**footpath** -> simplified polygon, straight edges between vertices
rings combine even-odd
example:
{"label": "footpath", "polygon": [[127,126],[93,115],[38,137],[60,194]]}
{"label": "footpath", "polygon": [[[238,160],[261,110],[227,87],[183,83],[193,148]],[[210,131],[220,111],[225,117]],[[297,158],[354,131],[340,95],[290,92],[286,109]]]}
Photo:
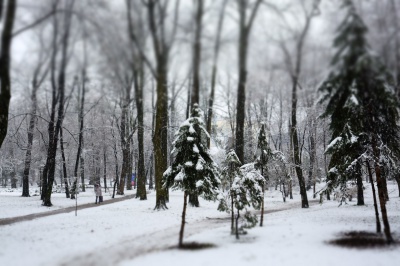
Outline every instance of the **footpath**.
{"label": "footpath", "polygon": [[57,214],[73,212],[77,209],[78,211],[84,209],[97,207],[101,205],[105,205],[130,199],[134,198],[137,194],[131,194],[133,195],[129,195],[104,201],[100,204],[89,203],[83,204],[78,205],[77,207],[75,206],[49,211],[40,213],[36,213],[22,216],[13,217],[0,219],[0,226],[8,225],[11,224],[19,222],[33,220],[33,219],[45,217]]}

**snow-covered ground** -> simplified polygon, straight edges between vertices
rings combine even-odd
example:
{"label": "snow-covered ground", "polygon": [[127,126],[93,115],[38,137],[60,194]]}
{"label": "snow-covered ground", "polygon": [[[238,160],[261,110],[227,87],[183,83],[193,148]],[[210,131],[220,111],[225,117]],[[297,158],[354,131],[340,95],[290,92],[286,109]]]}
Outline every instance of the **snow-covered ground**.
{"label": "snow-covered ground", "polygon": [[[147,202],[132,199],[107,205],[102,205],[79,211],[76,217],[74,212],[59,214],[4,226],[0,226],[0,265],[160,265],[228,265],[232,266],[241,265],[364,265],[396,265],[400,259],[400,246],[383,249],[358,249],[333,246],[328,242],[338,237],[341,232],[353,230],[375,232],[375,221],[370,186],[366,185],[365,196],[366,206],[355,206],[355,200],[339,207],[337,201],[326,201],[321,205],[316,202],[312,203],[309,209],[300,209],[300,196],[295,193],[295,199],[283,203],[279,193],[272,191],[266,191],[266,210],[283,210],[266,214],[264,218],[264,226],[251,229],[237,241],[230,233],[230,221],[222,218],[228,218],[228,214],[217,212],[217,203],[201,201],[201,208],[188,208],[184,242],[214,243],[215,247],[196,251],[169,249],[167,248],[177,244],[183,201],[182,192],[171,192],[167,211],[154,211],[155,192],[149,193]],[[0,188],[0,219],[57,209],[69,206],[74,206],[74,202],[61,194],[53,194],[53,208],[41,207],[39,197],[22,198],[20,191],[7,192]],[[395,183],[389,182],[390,199],[388,209],[392,231],[397,239],[400,240],[400,200]],[[78,197],[78,204],[94,202],[94,192],[90,190]],[[105,201],[111,197],[106,192]]]}

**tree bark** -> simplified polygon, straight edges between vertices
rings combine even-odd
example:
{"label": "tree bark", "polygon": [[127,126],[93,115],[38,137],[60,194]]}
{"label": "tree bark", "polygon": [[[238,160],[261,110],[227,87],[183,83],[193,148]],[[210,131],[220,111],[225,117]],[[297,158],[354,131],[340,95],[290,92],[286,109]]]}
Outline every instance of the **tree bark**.
{"label": "tree bark", "polygon": [[[64,116],[64,105],[65,83],[65,75],[67,64],[67,54],[71,21],[71,12],[68,12],[65,15],[65,28],[64,33],[62,37],[61,52],[61,58],[60,67],[58,75],[57,89],[58,106],[58,110],[57,121],[54,129],[49,129],[49,135],[53,132],[53,140],[51,143],[49,140],[49,151],[47,159],[48,169],[47,175],[44,176],[44,179],[47,179],[47,186],[45,190],[43,201],[43,206],[52,206],[51,200],[52,188],[54,180],[55,164],[55,160],[57,151],[58,137],[62,124]],[[69,7],[72,12],[73,1],[71,1]],[[56,90],[54,82],[53,83],[53,93]],[[54,67],[53,69],[53,77],[54,75]],[[54,50],[56,46],[54,43]]]}
{"label": "tree bark", "polygon": [[138,129],[137,133],[138,143],[138,169],[136,177],[137,187],[137,197],[141,200],[147,200],[146,187],[146,180],[144,158],[144,124],[143,119],[144,115],[143,106],[143,88],[144,76],[143,67],[142,64],[138,74],[134,79],[135,96],[136,102],[138,122]]}
{"label": "tree bark", "polygon": [[248,42],[249,37],[252,26],[260,4],[261,4],[262,0],[257,0],[251,11],[250,19],[247,21],[246,15],[246,11],[248,7],[248,0],[238,0],[239,22],[239,46],[238,50],[239,62],[238,66],[239,72],[237,95],[237,104],[235,140],[235,150],[237,155],[239,159],[242,163],[246,163],[244,159],[244,131],[245,111],[246,93],[247,71],[247,64]]}
{"label": "tree bark", "polygon": [[9,105],[11,97],[10,70],[11,55],[10,55],[12,39],[12,33],[14,22],[15,13],[17,5],[17,0],[8,0],[6,13],[5,16],[5,20],[2,32],[1,39],[0,67],[0,148],[7,134],[8,123]]}
{"label": "tree bark", "polygon": [[32,103],[31,112],[28,131],[28,143],[25,158],[25,163],[23,177],[23,186],[22,197],[28,197],[30,196],[29,191],[29,177],[31,161],[31,156],[33,139],[34,133],[36,116],[37,104],[37,98],[36,96],[38,87],[37,86],[36,82],[33,82],[33,86],[31,98]]}
{"label": "tree bark", "polygon": [[361,166],[360,164],[359,164],[356,165],[356,169],[357,177],[356,175],[357,189],[357,205],[359,206],[364,205],[363,185],[362,175]]}
{"label": "tree bark", "polygon": [[183,239],[185,223],[185,219],[187,206],[187,193],[185,190],[184,195],[184,202],[182,216],[181,226],[179,236],[179,248],[182,248],[183,246]]}
{"label": "tree bark", "polygon": [[379,217],[379,213],[378,208],[376,196],[375,187],[373,179],[370,165],[368,161],[368,159],[366,162],[369,178],[371,186],[373,197],[375,214],[376,222],[376,227],[377,233],[381,233],[381,225]]}
{"label": "tree bark", "polygon": [[62,160],[63,180],[65,185],[65,188],[66,198],[70,198],[70,196],[68,180],[66,165],[66,160],[64,151],[63,136],[63,130],[61,126],[60,131],[60,143],[62,159]]}
{"label": "tree bark", "polygon": [[[82,151],[84,143],[84,130],[83,132],[84,126],[84,114],[85,94],[86,72],[85,67],[82,71],[82,79],[80,88],[79,93],[78,104],[79,108],[78,115],[79,130],[78,139],[78,146],[74,170],[74,182],[72,188],[71,195],[71,199],[75,199],[75,194],[77,193],[78,181],[79,180],[78,175],[79,162],[81,161],[81,178],[82,188],[84,192],[85,186],[84,173],[82,176],[82,167],[84,170],[84,160],[82,155]],[[77,82],[77,80],[74,81]]]}
{"label": "tree bark", "polygon": [[374,164],[375,172],[377,183],[379,199],[382,217],[384,227],[384,231],[386,238],[386,240],[388,244],[392,244],[394,242],[391,233],[388,217],[387,215],[386,202],[384,187],[382,186],[384,186],[381,174],[381,169],[378,161],[380,157],[380,152],[377,146],[377,141],[376,136],[373,136],[372,143],[372,149],[374,154],[375,160]]}

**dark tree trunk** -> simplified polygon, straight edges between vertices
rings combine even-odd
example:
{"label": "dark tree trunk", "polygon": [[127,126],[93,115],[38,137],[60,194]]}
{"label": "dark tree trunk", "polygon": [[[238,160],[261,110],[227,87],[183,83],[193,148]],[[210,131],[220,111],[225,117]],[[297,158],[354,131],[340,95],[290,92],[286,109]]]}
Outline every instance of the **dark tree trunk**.
{"label": "dark tree trunk", "polygon": [[[386,202],[384,186],[384,183],[382,179],[381,172],[381,168],[378,161],[376,161],[374,163],[375,172],[377,183],[379,199],[381,211],[383,222],[384,227],[384,231],[386,238],[387,243],[390,244],[394,242],[391,233],[388,217],[387,215]],[[376,159],[377,160],[380,158],[380,152],[377,146],[377,143],[376,136],[373,136],[372,145],[373,152]]]}
{"label": "dark tree trunk", "polygon": [[[82,188],[84,192],[85,186],[84,174],[82,176],[82,172],[84,173],[84,164],[83,166],[84,160],[82,154],[83,145],[84,141],[83,137],[84,137],[83,133],[84,125],[84,112],[85,94],[86,72],[85,68],[82,71],[82,78],[79,94],[78,107],[79,105],[78,118],[79,125],[78,146],[77,153],[75,162],[74,173],[74,182],[72,188],[71,195],[71,199],[75,199],[75,194],[77,193],[78,181],[79,180],[78,175],[79,161],[81,161],[81,180]],[[83,172],[82,170],[83,167]]]}
{"label": "dark tree trunk", "polygon": [[358,164],[356,166],[357,169],[356,170],[357,175],[356,179],[357,183],[357,206],[364,205],[363,184],[362,175],[361,166],[362,165]]}
{"label": "dark tree trunk", "polygon": [[315,143],[315,139],[312,130],[310,132],[309,142],[310,140],[310,151],[309,149],[310,155],[310,162],[308,172],[308,177],[307,188],[305,189],[309,190],[314,183],[314,173],[315,155],[315,148],[316,150]]}
{"label": "dark tree trunk", "polygon": [[31,161],[31,156],[33,139],[35,126],[37,103],[36,93],[38,88],[36,82],[33,82],[33,86],[31,98],[32,103],[31,112],[28,131],[28,141],[26,153],[25,158],[25,165],[23,175],[23,189],[22,196],[24,197],[28,197],[30,196],[29,191],[29,177]]}
{"label": "dark tree trunk", "polygon": [[[195,18],[195,32],[193,50],[193,84],[191,96],[191,111],[193,108],[194,104],[200,104],[200,74],[201,52],[201,39],[202,29],[203,7],[203,0],[199,0],[194,3],[197,3],[197,10]],[[189,204],[194,207],[199,207],[199,201],[197,193],[189,193]]]}
{"label": "dark tree trunk", "polygon": [[399,198],[400,196],[400,174],[396,174],[395,177],[396,183],[397,181],[398,188]]}
{"label": "dark tree trunk", "polygon": [[[107,160],[106,151],[106,147],[104,147],[103,152],[103,176],[104,190],[106,193],[107,189]],[[105,142],[105,137],[104,140]]]}
{"label": "dark tree trunk", "polygon": [[187,206],[187,193],[185,190],[184,195],[184,202],[182,215],[181,226],[179,236],[179,248],[182,248],[183,246],[183,239],[185,223],[185,219]]}
{"label": "dark tree trunk", "polygon": [[246,163],[244,159],[244,132],[245,110],[245,105],[247,74],[247,63],[248,41],[253,22],[257,13],[258,8],[262,1],[258,0],[252,8],[250,17],[248,21],[246,15],[248,6],[248,2],[244,0],[238,0],[239,22],[239,48],[238,50],[239,62],[238,66],[239,70],[238,89],[237,94],[237,102],[236,109],[237,107],[236,120],[235,143],[235,150],[237,155],[239,159],[242,163]]}
{"label": "dark tree trunk", "polygon": [[300,192],[302,200],[301,204],[302,208],[307,208],[309,207],[308,202],[307,193],[305,185],[305,182],[301,166],[300,149],[298,140],[297,125],[296,111],[297,109],[297,96],[296,91],[297,85],[297,81],[293,83],[295,84],[292,89],[292,119],[291,132],[293,143],[293,152],[294,158],[295,168],[299,183],[300,188]]}
{"label": "dark tree trunk", "polygon": [[376,227],[377,233],[381,233],[381,225],[379,217],[379,213],[378,208],[376,196],[375,187],[372,175],[371,168],[368,161],[366,161],[367,168],[370,182],[373,196],[374,206],[376,222]]}
{"label": "dark tree trunk", "polygon": [[142,65],[139,75],[135,79],[135,85],[134,83],[137,112],[138,126],[137,136],[138,140],[138,153],[139,151],[138,160],[138,167],[136,175],[137,189],[137,193],[136,197],[139,197],[140,200],[147,200],[146,187],[146,180],[144,158],[144,126],[143,119],[144,115],[143,108],[143,88],[144,76],[143,67]]}
{"label": "dark tree trunk", "polygon": [[239,239],[239,232],[238,223],[240,216],[239,209],[237,209],[237,213],[236,220],[235,224],[237,225],[235,227],[236,231],[236,239]]}
{"label": "dark tree trunk", "polygon": [[[57,151],[58,137],[62,124],[64,116],[64,105],[65,83],[65,75],[67,64],[67,54],[69,38],[71,19],[71,12],[67,13],[69,14],[65,14],[65,30],[62,39],[61,48],[62,46],[60,67],[58,75],[58,82],[56,86],[53,80],[53,92],[55,92],[57,85],[58,110],[57,121],[54,129],[49,129],[49,135],[53,134],[52,142],[49,141],[49,150],[47,160],[48,169],[47,175],[44,175],[44,179],[47,179],[47,187],[46,187],[43,199],[43,206],[52,206],[51,200],[52,188],[54,180],[55,166],[55,160]],[[54,78],[54,63],[53,65],[52,75]],[[69,7],[72,9],[73,1],[72,1]],[[56,50],[56,46],[55,42],[53,46]],[[55,25],[56,28],[59,25]],[[53,99],[55,101],[55,95]]]}
{"label": "dark tree trunk", "polygon": [[10,53],[12,40],[12,33],[14,22],[15,13],[17,5],[17,0],[8,0],[6,13],[5,14],[5,21],[3,25],[2,33],[1,37],[0,70],[0,148],[7,134],[9,106],[11,95],[10,72],[10,67],[11,57]]}
{"label": "dark tree trunk", "polygon": [[[70,198],[69,186],[68,182],[68,178],[66,166],[66,161],[64,149],[63,138],[63,130],[61,126],[60,131],[60,143],[62,159],[62,160],[63,180],[65,185],[65,188],[66,198]],[[62,182],[61,183],[62,185]]]}
{"label": "dark tree trunk", "polygon": [[156,204],[155,209],[166,209],[167,192],[162,186],[162,180],[164,171],[167,169],[167,150],[168,133],[167,129],[168,123],[168,101],[167,74],[164,70],[163,67],[159,66],[159,74],[157,80],[157,95],[156,110],[155,129],[155,133],[153,137],[154,154],[155,162],[155,177],[156,199]]}
{"label": "dark tree trunk", "polygon": [[130,95],[131,85],[132,84],[128,83],[125,88],[124,97],[122,105],[122,111],[120,121],[120,134],[122,154],[122,166],[120,176],[117,195],[124,195],[124,190],[126,182],[130,182],[129,163],[130,165],[130,149],[129,128],[129,115]]}
{"label": "dark tree trunk", "polygon": [[114,145],[113,150],[114,148],[115,167],[115,179],[113,187],[113,191],[112,198],[114,198],[116,193],[116,189],[118,185],[119,181],[119,166],[118,161],[117,150],[116,141],[114,136],[114,132],[112,130],[112,135],[113,135],[115,142],[114,140]]}

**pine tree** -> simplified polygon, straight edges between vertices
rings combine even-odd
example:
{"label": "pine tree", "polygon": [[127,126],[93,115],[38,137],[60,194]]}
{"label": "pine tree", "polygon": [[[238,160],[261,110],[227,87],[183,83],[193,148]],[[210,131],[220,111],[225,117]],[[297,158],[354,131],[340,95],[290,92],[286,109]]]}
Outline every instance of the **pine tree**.
{"label": "pine tree", "polygon": [[[224,166],[221,172],[221,178],[223,189],[227,188],[228,193],[226,193],[224,197],[220,199],[220,204],[217,210],[223,211],[227,211],[231,213],[231,234],[235,233],[234,218],[234,200],[231,196],[231,189],[234,181],[237,177],[241,180],[242,174],[240,168],[242,164],[239,159],[234,150],[232,148],[227,154],[225,159],[223,163]],[[228,202],[230,202],[230,206],[228,206]]]}
{"label": "pine tree", "polygon": [[[344,0],[343,6],[348,12],[338,30],[338,34],[334,41],[334,46],[337,50],[332,62],[333,69],[324,83],[320,86],[320,91],[324,93],[321,102],[328,102],[324,115],[331,118],[330,126],[332,133],[332,139],[337,141],[331,142],[330,148],[326,151],[332,154],[331,171],[336,177],[343,176],[343,169],[347,169],[346,164],[353,165],[353,159],[361,158],[362,153],[369,153],[374,165],[377,181],[379,198],[387,243],[393,242],[386,211],[385,186],[385,180],[381,173],[385,162],[382,160],[381,147],[387,147],[395,154],[399,154],[399,128],[396,123],[398,118],[398,109],[399,105],[392,84],[392,78],[378,58],[370,53],[366,38],[367,28],[358,14],[351,0]],[[349,132],[355,136],[349,138]],[[357,140],[352,144],[352,139]],[[342,158],[343,155],[349,159]]]}
{"label": "pine tree", "polygon": [[265,124],[263,123],[260,130],[258,137],[258,142],[257,147],[259,155],[256,161],[256,168],[259,169],[263,178],[262,183],[262,196],[261,209],[260,226],[264,225],[263,224],[264,208],[264,203],[265,185],[269,178],[268,177],[268,169],[267,167],[268,163],[272,157],[272,152],[267,141],[267,138],[265,128]]}
{"label": "pine tree", "polygon": [[[222,174],[223,180],[226,180],[226,184],[230,184],[226,194],[219,197],[220,203],[218,207],[218,211],[226,211],[231,213],[231,233],[236,235],[236,238],[239,239],[239,233],[244,232],[244,228],[250,228],[255,226],[258,220],[256,215],[252,213],[249,208],[260,209],[262,199],[262,184],[264,183],[264,179],[261,175],[259,170],[255,168],[255,163],[246,164],[241,167],[241,163],[234,150],[230,150],[227,154],[224,163],[225,166],[222,170]],[[243,217],[239,214],[244,211]],[[239,225],[239,220],[241,220],[240,228]]]}
{"label": "pine tree", "polygon": [[183,236],[187,203],[187,198],[190,193],[195,193],[207,200],[216,200],[219,193],[220,178],[219,177],[219,170],[217,165],[210,156],[207,145],[207,139],[209,136],[204,126],[204,122],[201,118],[201,111],[196,103],[192,110],[191,117],[181,124],[180,128],[176,134],[176,138],[173,143],[174,147],[172,151],[175,155],[175,159],[172,165],[164,173],[163,178],[164,188],[171,188],[175,190],[179,189],[184,192],[184,202],[181,227],[179,238],[179,247],[183,248]]}

